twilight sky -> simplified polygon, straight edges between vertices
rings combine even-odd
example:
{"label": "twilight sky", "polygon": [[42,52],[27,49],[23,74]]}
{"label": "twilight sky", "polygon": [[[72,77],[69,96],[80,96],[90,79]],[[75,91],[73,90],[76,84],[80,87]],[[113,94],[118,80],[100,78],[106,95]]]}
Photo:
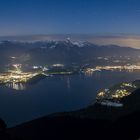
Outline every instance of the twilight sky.
{"label": "twilight sky", "polygon": [[140,0],[0,0],[0,36],[7,35],[14,35],[37,34],[62,34],[69,33],[96,34],[115,33],[136,34],[140,34]]}

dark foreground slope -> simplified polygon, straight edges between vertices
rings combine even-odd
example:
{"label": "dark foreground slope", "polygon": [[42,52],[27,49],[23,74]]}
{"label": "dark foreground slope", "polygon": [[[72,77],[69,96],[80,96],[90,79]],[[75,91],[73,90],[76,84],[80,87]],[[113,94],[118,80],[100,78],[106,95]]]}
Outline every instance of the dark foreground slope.
{"label": "dark foreground slope", "polygon": [[[16,139],[23,140],[44,140],[66,139],[64,140],[71,139],[77,139],[77,140],[81,139],[90,140],[90,139],[95,140],[137,140],[140,136],[140,90],[137,90],[132,94],[124,99],[123,98],[124,106],[124,107],[120,109],[117,108],[103,107],[99,105],[94,105],[85,109],[79,111],[64,113],[60,113],[52,115],[38,119],[32,121],[15,127],[13,128],[7,129],[6,135],[6,139],[11,140],[11,139],[16,140]],[[95,115],[94,117],[94,113],[96,113]]]}

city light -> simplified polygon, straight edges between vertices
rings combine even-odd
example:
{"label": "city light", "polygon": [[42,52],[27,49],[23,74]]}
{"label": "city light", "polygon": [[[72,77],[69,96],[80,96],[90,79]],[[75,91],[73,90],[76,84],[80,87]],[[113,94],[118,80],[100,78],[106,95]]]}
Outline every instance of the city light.
{"label": "city light", "polygon": [[14,64],[12,66],[16,69],[12,70],[8,70],[8,71],[4,73],[0,73],[0,84],[15,83],[25,83],[29,80],[40,73],[36,72],[24,72],[21,70],[21,66],[23,65],[19,64]]}
{"label": "city light", "polygon": [[125,70],[123,71],[133,72],[135,70],[140,70],[140,65],[126,65],[122,66],[97,66],[92,68],[88,68],[84,69],[85,74],[91,75],[92,74],[95,72],[104,70],[115,71],[121,71]]}
{"label": "city light", "polygon": [[113,86],[108,89],[101,90],[97,95],[96,97],[97,103],[100,103],[102,105],[113,106],[120,107],[122,106],[121,99],[125,97],[130,95],[132,93],[138,88],[140,88],[140,86],[138,82],[136,81],[132,82],[124,82]]}

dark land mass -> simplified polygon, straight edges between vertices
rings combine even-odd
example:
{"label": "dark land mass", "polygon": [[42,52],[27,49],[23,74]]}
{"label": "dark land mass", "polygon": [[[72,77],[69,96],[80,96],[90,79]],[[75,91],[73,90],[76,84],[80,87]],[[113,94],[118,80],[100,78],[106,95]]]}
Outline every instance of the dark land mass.
{"label": "dark land mass", "polygon": [[30,84],[31,85],[37,83],[42,80],[46,78],[46,76],[42,74],[39,74],[35,76],[34,77],[28,80],[26,84]]}
{"label": "dark land mass", "polygon": [[[16,126],[15,127],[6,129],[6,132],[4,132],[5,129],[0,130],[2,138],[4,136],[6,140],[41,140],[70,139],[80,139],[91,140],[89,139],[96,140],[137,140],[140,136],[140,89],[138,89],[130,95],[122,99],[124,106],[119,108],[115,107],[112,107],[102,106],[99,104],[92,105],[84,109],[82,109],[78,111],[69,112],[57,113],[41,118]],[[1,128],[5,128],[5,126],[6,125],[1,125]]]}

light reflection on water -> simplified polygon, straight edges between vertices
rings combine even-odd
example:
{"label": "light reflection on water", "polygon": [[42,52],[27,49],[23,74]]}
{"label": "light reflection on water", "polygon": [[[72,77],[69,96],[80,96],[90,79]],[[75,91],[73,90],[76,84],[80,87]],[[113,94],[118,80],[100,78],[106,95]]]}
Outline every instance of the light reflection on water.
{"label": "light reflection on water", "polygon": [[20,83],[8,83],[4,85],[7,87],[15,90],[26,90],[26,84]]}

